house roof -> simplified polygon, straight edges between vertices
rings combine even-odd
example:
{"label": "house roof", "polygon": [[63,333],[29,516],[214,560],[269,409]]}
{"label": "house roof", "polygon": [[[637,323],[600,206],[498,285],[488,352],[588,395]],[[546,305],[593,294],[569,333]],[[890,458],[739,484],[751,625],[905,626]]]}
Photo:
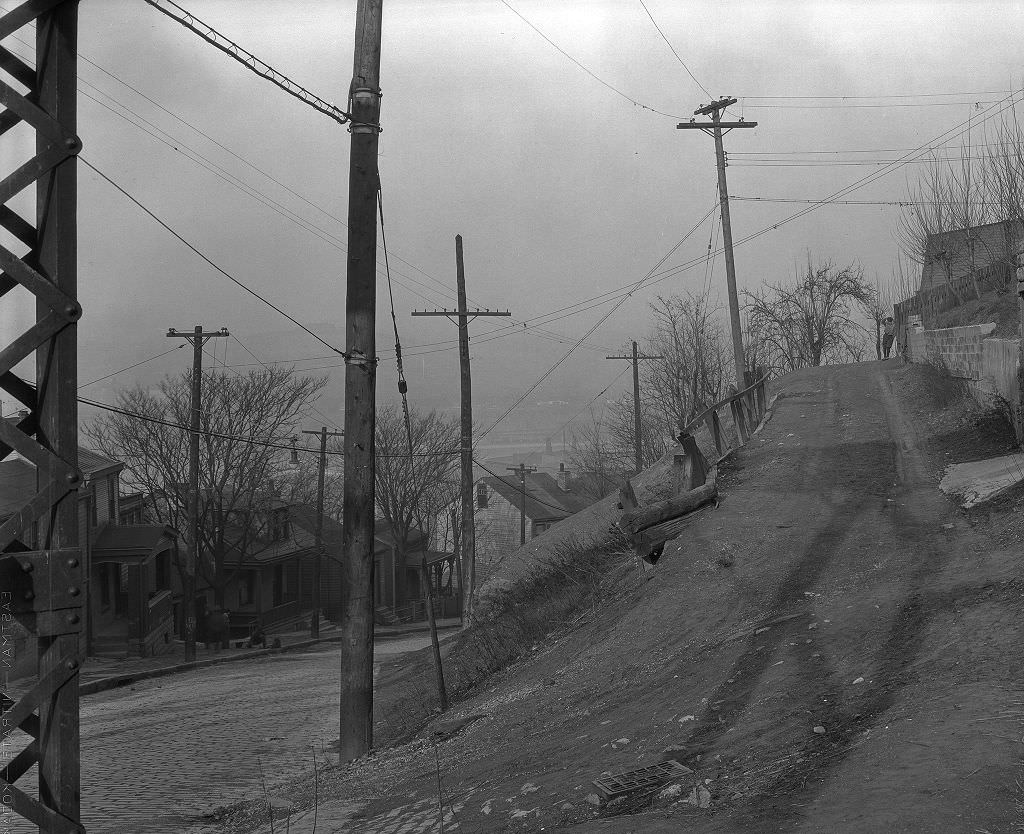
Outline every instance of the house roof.
{"label": "house roof", "polygon": [[172,548],[177,535],[174,529],[164,525],[116,525],[108,523],[99,529],[93,543],[91,559],[93,563],[109,562],[143,564],[156,555]]}
{"label": "house roof", "polygon": [[[21,457],[16,457],[0,461],[0,519],[21,508],[24,504],[37,491],[36,470],[35,465]],[[108,459],[94,452],[79,447],[79,467],[83,474],[94,476],[108,470],[117,471],[123,468],[123,464]]]}
{"label": "house roof", "polygon": [[[587,507],[591,503],[581,496],[561,490],[552,476],[546,473],[536,472],[526,474],[526,516],[534,521],[559,520]],[[518,510],[522,511],[522,489],[518,479],[514,480],[512,476],[508,478],[492,477],[481,479],[487,486],[505,498]]]}
{"label": "house roof", "polygon": [[1008,269],[1012,255],[1024,232],[1019,221],[1005,221],[978,226],[951,230],[927,235],[921,289],[928,289],[970,275],[972,270],[979,275],[994,269]]}

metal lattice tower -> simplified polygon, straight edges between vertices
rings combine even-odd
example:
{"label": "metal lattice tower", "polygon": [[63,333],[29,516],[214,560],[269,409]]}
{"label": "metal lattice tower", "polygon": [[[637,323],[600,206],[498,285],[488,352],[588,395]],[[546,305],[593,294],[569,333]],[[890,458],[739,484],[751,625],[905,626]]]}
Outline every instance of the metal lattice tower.
{"label": "metal lattice tower", "polygon": [[[15,813],[47,832],[84,832],[80,822],[79,700],[80,637],[85,580],[78,534],[77,369],[77,322],[82,312],[77,299],[76,254],[76,156],[82,147],[76,131],[77,0],[27,0],[0,18],[0,39],[35,26],[35,67],[0,46],[0,147],[4,147],[0,191],[0,304],[14,304],[9,293],[20,286],[36,299],[36,322],[20,334],[4,334],[0,350],[0,388],[22,404],[26,414],[16,421],[0,420],[0,461],[16,453],[36,467],[37,488],[0,527],[0,608],[9,629],[8,614],[34,637],[39,648],[36,683],[17,700],[0,692],[0,740],[10,749],[22,748],[0,773],[0,791]],[[13,198],[35,184],[35,213],[26,219],[11,206]],[[35,156],[19,165],[14,161],[25,129],[34,132]],[[35,385],[18,378],[12,371],[20,362],[35,359]],[[13,784],[38,765],[38,796]]]}

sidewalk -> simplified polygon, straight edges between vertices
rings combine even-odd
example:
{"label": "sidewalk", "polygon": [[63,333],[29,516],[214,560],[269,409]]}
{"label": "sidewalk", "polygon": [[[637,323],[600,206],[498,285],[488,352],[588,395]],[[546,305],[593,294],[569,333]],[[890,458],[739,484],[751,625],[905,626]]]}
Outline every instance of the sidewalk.
{"label": "sidewalk", "polygon": [[[190,663],[185,660],[183,642],[175,641],[169,652],[153,657],[124,659],[92,657],[86,659],[80,672],[79,693],[83,696],[131,684],[138,681],[229,662],[246,660],[291,651],[297,651],[320,644],[340,641],[340,630],[336,624],[330,623],[321,627],[321,636],[317,639],[311,639],[307,630],[267,634],[268,644],[280,640],[280,647],[248,648],[209,649],[202,643],[197,643],[196,660]],[[394,640],[406,635],[429,632],[429,625],[425,622],[383,626],[376,626],[374,630],[375,640]],[[437,620],[438,631],[449,633],[460,626],[459,618]],[[31,685],[29,677],[20,681]],[[14,690],[19,689],[15,681]]]}

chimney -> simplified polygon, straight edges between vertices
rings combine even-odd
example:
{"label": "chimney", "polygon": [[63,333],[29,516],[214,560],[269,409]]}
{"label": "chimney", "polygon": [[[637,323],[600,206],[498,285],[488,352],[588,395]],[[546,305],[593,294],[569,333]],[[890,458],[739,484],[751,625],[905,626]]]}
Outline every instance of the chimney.
{"label": "chimney", "polygon": [[564,491],[568,491],[567,478],[568,480],[568,472],[566,471],[564,462],[560,462],[559,467],[559,472],[556,481],[559,488]]}

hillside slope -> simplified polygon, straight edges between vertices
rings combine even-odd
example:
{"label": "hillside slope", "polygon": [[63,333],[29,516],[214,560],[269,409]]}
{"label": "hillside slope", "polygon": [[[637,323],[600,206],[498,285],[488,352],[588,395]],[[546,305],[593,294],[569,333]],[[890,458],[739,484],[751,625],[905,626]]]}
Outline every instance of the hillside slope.
{"label": "hillside slope", "polygon": [[[320,830],[362,832],[437,831],[439,793],[447,820],[444,831],[711,832],[999,832],[1013,831],[1022,751],[1021,547],[991,533],[990,521],[958,511],[936,489],[941,439],[930,436],[930,404],[919,388],[919,370],[895,361],[801,371],[782,380],[774,418],[723,474],[721,507],[697,514],[685,535],[669,545],[649,582],[624,568],[616,598],[536,648],[531,657],[452,710],[438,731],[329,774],[321,784]],[[674,795],[611,806],[594,805],[594,778],[652,764],[673,757],[693,770]],[[291,821],[292,832],[309,830],[309,817],[301,814]]]}

